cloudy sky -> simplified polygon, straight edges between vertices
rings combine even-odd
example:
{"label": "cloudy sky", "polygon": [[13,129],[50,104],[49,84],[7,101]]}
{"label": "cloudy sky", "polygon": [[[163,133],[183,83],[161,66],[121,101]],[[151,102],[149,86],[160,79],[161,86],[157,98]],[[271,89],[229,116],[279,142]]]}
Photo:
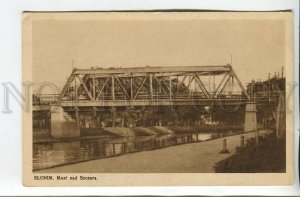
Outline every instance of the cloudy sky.
{"label": "cloudy sky", "polygon": [[242,19],[238,17],[224,18],[220,17],[216,19],[195,16],[181,20],[175,17],[159,16],[145,18],[141,17],[131,17],[124,19],[117,14],[109,19],[99,17],[88,19],[77,17],[82,20],[69,20],[67,16],[59,20],[53,20],[47,19],[34,21],[32,28],[33,74],[33,82],[38,83],[48,81],[52,82],[59,86],[65,83],[72,70],[72,65],[77,68],[104,67],[135,67],[148,65],[153,66],[179,66],[224,65],[230,63],[232,54],[233,60],[233,68],[244,85],[252,79],[267,79],[268,73],[280,72],[285,63],[285,21],[278,19],[269,19],[261,17],[255,19],[246,17]]}

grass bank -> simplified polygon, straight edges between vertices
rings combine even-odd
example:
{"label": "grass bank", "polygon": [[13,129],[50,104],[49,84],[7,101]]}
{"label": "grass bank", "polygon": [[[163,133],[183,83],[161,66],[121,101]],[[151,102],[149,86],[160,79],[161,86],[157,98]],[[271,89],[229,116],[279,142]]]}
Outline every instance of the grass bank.
{"label": "grass bank", "polygon": [[258,145],[256,145],[255,139],[249,139],[243,149],[238,147],[235,154],[228,158],[219,162],[215,166],[215,171],[221,173],[246,173],[261,172],[265,173],[272,172],[284,173],[286,170],[286,162],[285,157],[286,159],[285,139],[281,139],[277,138],[273,133],[263,138],[260,138]]}

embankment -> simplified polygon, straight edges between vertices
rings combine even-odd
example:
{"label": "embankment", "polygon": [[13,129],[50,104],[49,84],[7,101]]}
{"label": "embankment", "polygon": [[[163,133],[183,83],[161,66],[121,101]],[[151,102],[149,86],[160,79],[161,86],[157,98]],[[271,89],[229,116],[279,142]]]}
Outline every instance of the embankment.
{"label": "embankment", "polygon": [[135,127],[131,128],[127,127],[121,127],[93,128],[87,128],[81,129],[81,135],[83,136],[100,135],[113,135],[126,137],[139,136],[157,135],[172,134],[196,133],[207,132],[218,132],[237,131],[241,131],[242,129],[242,125],[202,125],[198,126],[187,126],[183,127],[177,126],[163,126],[141,127]]}
{"label": "embankment", "polygon": [[[227,132],[242,131],[243,129],[242,125],[202,125],[198,126],[183,126],[185,127],[177,126],[163,126],[141,127],[135,127],[131,128],[127,127],[121,127],[89,128],[81,128],[81,134],[79,138],[96,137],[124,137],[145,136],[158,135],[175,134],[196,133],[219,132],[225,133]],[[50,133],[50,129],[45,129],[41,130],[35,129],[33,133],[33,141],[35,142],[52,141],[57,139],[51,137]]]}
{"label": "embankment", "polygon": [[216,172],[225,173],[245,173],[262,172],[266,173],[271,172],[279,172],[284,173],[286,169],[286,162],[285,160],[286,156],[285,145],[285,138],[276,138],[274,133],[271,135],[269,135],[263,138],[261,137],[257,146],[254,139],[249,139],[246,145],[243,149],[238,148],[235,154],[228,158],[217,163],[215,167]]}

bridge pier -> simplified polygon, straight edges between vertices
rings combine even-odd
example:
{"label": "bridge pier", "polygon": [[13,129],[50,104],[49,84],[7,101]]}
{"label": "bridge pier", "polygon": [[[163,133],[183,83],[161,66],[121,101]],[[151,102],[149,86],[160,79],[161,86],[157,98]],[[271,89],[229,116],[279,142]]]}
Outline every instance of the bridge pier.
{"label": "bridge pier", "polygon": [[81,136],[80,135],[80,129],[77,118],[78,118],[78,112],[76,112],[75,119],[68,115],[61,106],[56,106],[52,105],[51,108],[50,113],[51,111],[51,136],[57,138],[77,137]]}
{"label": "bridge pier", "polygon": [[245,108],[245,119],[244,128],[244,132],[254,131],[257,130],[257,116],[256,111],[257,113],[256,106],[256,102],[247,102]]}

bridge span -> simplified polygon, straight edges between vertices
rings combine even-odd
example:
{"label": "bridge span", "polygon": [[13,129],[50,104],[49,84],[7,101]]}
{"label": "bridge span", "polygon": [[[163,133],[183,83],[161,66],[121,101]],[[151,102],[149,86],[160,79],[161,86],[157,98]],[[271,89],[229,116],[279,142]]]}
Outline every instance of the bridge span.
{"label": "bridge span", "polygon": [[221,66],[200,66],[178,67],[149,67],[127,68],[108,68],[74,69],[68,79],[60,94],[54,96],[48,103],[43,101],[43,95],[35,95],[33,103],[33,111],[40,111],[51,110],[51,135],[55,137],[72,137],[80,135],[79,122],[79,115],[80,111],[87,108],[96,112],[99,111],[99,107],[111,108],[112,119],[115,120],[116,108],[122,107],[155,106],[155,107],[166,106],[196,106],[207,107],[216,105],[231,106],[244,106],[245,110],[245,131],[256,130],[256,105],[248,94],[231,65],[225,65]]}

